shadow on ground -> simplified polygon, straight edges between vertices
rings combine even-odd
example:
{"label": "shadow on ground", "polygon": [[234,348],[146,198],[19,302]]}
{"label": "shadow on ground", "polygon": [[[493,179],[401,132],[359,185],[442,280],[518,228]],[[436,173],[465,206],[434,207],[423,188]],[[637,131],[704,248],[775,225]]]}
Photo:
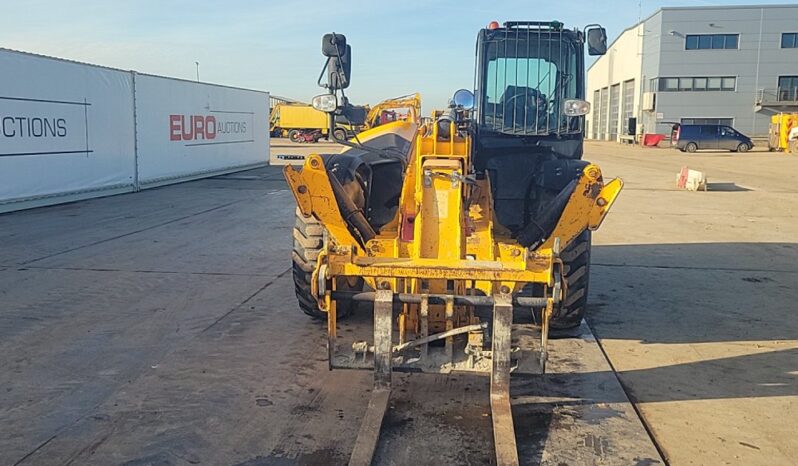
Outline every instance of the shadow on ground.
{"label": "shadow on ground", "polygon": [[[798,243],[708,243],[703,244],[671,244],[594,246],[591,275],[591,293],[587,320],[596,337],[607,342],[618,340],[641,343],[644,354],[636,361],[621,352],[608,354],[611,362],[648,366],[640,369],[618,371],[618,378],[634,403],[680,402],[798,396],[798,320],[794,316],[798,298]],[[566,460],[577,462],[585,460],[576,453],[593,450],[596,458],[603,458],[622,446],[615,440],[578,432],[578,422],[601,424],[626,415],[612,408],[612,404],[624,404],[627,395],[605,388],[617,382],[615,374],[608,370],[599,372],[551,373],[537,379],[516,379],[513,388],[517,439],[522,456],[534,464],[547,463],[546,450],[552,448],[552,436],[564,429],[574,435],[579,445]],[[640,457],[634,464],[656,464],[656,459]]]}
{"label": "shadow on ground", "polygon": [[715,192],[740,192],[751,191],[751,189],[738,185],[732,182],[707,182],[707,190]]}

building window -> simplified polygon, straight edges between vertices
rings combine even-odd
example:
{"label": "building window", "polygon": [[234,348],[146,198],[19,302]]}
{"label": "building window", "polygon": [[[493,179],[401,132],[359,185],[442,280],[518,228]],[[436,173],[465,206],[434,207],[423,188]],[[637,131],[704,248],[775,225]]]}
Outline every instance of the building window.
{"label": "building window", "polygon": [[680,77],[678,78],[659,78],[659,91],[663,92],[690,91],[736,91],[736,77]]}
{"label": "building window", "polygon": [[659,91],[678,91],[679,78],[659,78]]}
{"label": "building window", "polygon": [[739,34],[689,34],[686,36],[685,48],[687,50],[729,49],[738,49]]}
{"label": "building window", "polygon": [[794,33],[782,33],[781,40],[781,48],[798,48],[798,33],[792,32]]}
{"label": "building window", "polygon": [[733,126],[733,118],[681,118],[680,123],[684,125],[718,125]]}
{"label": "building window", "polygon": [[798,76],[780,76],[778,79],[778,101],[798,101]]}

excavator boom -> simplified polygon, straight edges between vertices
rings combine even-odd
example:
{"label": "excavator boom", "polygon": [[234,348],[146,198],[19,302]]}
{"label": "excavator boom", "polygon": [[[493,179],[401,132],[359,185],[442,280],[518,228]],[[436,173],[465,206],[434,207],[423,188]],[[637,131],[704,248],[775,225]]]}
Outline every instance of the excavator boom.
{"label": "excavator boom", "polygon": [[418,122],[421,115],[421,95],[418,93],[408,95],[384,100],[373,107],[369,109],[366,119],[366,128],[372,128],[388,122],[382,120],[383,113],[392,110],[404,110],[407,112],[409,121]]}

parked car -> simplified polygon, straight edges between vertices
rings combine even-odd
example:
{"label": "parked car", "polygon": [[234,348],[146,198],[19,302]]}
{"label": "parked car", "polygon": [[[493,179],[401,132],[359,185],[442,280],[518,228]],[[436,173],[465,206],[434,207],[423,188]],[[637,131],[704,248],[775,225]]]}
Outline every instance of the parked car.
{"label": "parked car", "polygon": [[678,126],[675,132],[675,145],[679,150],[692,153],[700,149],[728,150],[738,152],[746,152],[755,146],[751,139],[729,126],[723,125],[687,125],[683,124]]}

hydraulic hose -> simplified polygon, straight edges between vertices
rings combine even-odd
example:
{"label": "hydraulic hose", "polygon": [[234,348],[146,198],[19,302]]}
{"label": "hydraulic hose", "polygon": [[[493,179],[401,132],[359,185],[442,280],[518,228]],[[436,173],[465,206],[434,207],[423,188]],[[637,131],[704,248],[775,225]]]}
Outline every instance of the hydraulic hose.
{"label": "hydraulic hose", "polygon": [[334,175],[330,174],[329,178],[333,193],[337,201],[338,206],[345,221],[359,239],[363,248],[367,242],[375,237],[376,233],[367,220],[363,212],[352,200],[346,193],[338,180]]}

